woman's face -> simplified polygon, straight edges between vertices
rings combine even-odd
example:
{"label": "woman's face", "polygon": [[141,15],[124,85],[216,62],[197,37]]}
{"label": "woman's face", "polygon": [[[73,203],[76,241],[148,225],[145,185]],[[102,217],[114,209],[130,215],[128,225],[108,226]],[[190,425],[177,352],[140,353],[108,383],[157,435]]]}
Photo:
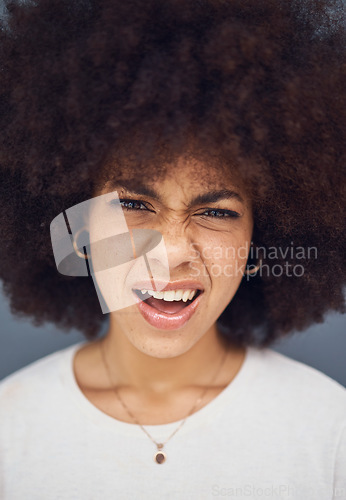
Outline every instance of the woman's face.
{"label": "woman's face", "polygon": [[[138,230],[151,229],[161,233],[163,240],[158,252],[148,253],[147,259],[122,259],[122,265],[95,274],[94,278],[107,303],[115,296],[125,307],[109,307],[111,318],[111,329],[124,335],[131,344],[140,351],[155,357],[174,357],[187,351],[207,333],[216,328],[216,321],[234,296],[241,282],[249,251],[253,228],[251,203],[241,182],[220,170],[211,170],[200,163],[180,159],[177,165],[168,170],[164,180],[153,182],[148,179],[141,179],[135,190],[130,180],[103,189],[96,196],[116,192],[120,201],[117,208],[121,207],[128,230],[134,235]],[[165,284],[184,290],[186,299],[187,291],[198,289],[197,297],[186,302],[150,298],[143,304],[148,295],[138,290],[155,289],[147,279],[149,267],[155,280],[162,277],[157,289],[161,290]],[[95,211],[90,213],[90,242],[109,237],[109,228],[99,222],[104,219]],[[120,254],[125,247],[120,241]],[[124,228],[117,231],[118,235],[124,232]],[[92,258],[98,260],[97,251]],[[172,299],[171,293],[164,298]]]}

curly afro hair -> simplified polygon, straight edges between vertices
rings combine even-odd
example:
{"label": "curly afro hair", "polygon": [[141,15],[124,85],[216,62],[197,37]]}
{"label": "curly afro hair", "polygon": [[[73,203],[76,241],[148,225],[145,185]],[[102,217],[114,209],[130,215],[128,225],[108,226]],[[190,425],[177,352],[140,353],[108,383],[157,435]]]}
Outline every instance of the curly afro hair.
{"label": "curly afro hair", "polygon": [[[344,231],[346,136],[346,93],[345,20],[343,2],[318,0],[125,0],[35,0],[24,3],[6,0],[6,14],[1,21],[0,65],[1,75],[0,108],[0,238],[1,244],[0,277],[13,314],[30,317],[36,326],[48,321],[66,331],[76,327],[90,340],[97,336],[106,317],[102,313],[91,279],[62,276],[56,269],[50,238],[49,224],[58,213],[90,197],[108,179],[129,175],[160,179],[168,165],[189,150],[200,160],[215,160],[240,173],[251,191],[255,221],[253,241],[263,248],[316,247],[319,257],[304,260],[303,276],[263,274],[244,281],[218,321],[226,327],[223,334],[234,344],[267,346],[278,338],[323,320],[327,311],[345,312],[343,286],[345,282]],[[269,265],[283,265],[288,260],[279,255]],[[298,255],[291,256],[289,263],[302,262]]]}

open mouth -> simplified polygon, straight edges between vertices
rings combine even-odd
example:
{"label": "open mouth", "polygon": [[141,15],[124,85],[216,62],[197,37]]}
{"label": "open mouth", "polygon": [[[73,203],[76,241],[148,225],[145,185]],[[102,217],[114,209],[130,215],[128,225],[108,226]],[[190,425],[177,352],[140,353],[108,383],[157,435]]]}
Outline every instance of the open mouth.
{"label": "open mouth", "polygon": [[140,299],[150,306],[159,311],[163,312],[167,314],[175,314],[190,305],[202,292],[201,290],[197,290],[195,294],[192,299],[188,299],[185,301],[181,299],[179,300],[164,300],[164,298],[159,299],[152,296],[147,292],[143,294],[140,290],[136,289],[132,289]]}

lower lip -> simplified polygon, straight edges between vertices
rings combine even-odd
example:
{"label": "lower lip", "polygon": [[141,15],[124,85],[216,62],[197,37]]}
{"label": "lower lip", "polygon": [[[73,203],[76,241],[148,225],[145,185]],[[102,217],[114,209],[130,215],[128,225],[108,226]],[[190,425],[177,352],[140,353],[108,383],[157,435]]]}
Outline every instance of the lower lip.
{"label": "lower lip", "polygon": [[200,293],[197,298],[182,310],[174,314],[167,314],[151,307],[146,302],[142,300],[133,292],[136,298],[137,307],[145,320],[152,326],[162,330],[174,330],[183,327],[195,312],[199,305],[203,292]]}

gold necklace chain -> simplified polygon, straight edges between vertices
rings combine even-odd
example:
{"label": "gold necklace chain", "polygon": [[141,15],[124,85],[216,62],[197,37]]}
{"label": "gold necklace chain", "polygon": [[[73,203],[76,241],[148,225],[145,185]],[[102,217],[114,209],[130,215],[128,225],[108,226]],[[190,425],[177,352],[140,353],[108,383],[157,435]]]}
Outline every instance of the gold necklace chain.
{"label": "gold necklace chain", "polygon": [[[204,388],[201,394],[197,399],[186,417],[182,421],[179,425],[173,432],[165,441],[160,443],[156,442],[144,427],[138,421],[119,395],[117,387],[113,384],[108,364],[106,358],[103,346],[103,342],[101,340],[100,345],[101,353],[111,387],[114,391],[118,399],[127,413],[157,447],[157,451],[154,456],[154,461],[159,464],[165,463],[166,458],[166,454],[163,450],[164,445],[177,433],[184,424],[187,419],[193,412],[198,404],[203,398],[208,389],[208,385],[205,389]],[[225,352],[222,361],[212,379],[209,385],[212,385],[224,364],[227,356],[227,349]]]}

